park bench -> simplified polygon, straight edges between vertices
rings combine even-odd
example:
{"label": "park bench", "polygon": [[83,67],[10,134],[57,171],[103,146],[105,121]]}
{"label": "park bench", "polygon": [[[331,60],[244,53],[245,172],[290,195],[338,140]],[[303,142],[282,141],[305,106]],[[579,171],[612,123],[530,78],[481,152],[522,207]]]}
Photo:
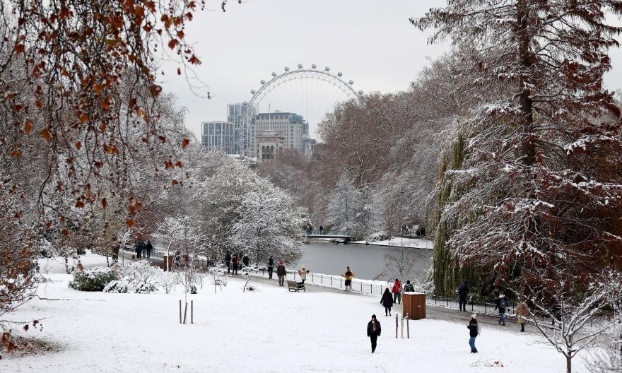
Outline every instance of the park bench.
{"label": "park bench", "polygon": [[289,291],[293,291],[297,292],[301,290],[306,291],[304,284],[305,283],[293,281],[291,280],[287,280],[288,290]]}

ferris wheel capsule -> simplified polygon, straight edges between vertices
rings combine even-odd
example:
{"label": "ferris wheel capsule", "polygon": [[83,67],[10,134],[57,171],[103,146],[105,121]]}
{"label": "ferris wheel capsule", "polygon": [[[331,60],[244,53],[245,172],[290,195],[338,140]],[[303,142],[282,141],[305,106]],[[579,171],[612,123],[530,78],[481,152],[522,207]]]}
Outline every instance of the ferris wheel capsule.
{"label": "ferris wheel capsule", "polygon": [[250,94],[254,94],[253,95],[257,92],[254,90],[249,91],[252,93]]}
{"label": "ferris wheel capsule", "polygon": [[316,64],[312,64],[312,68],[315,69],[316,69]]}
{"label": "ferris wheel capsule", "polygon": [[325,67],[325,71],[328,72],[330,71],[330,69],[327,65],[327,67]]}
{"label": "ferris wheel capsule", "polygon": [[358,93],[359,95],[363,95],[363,91],[361,90],[359,90]]}
{"label": "ferris wheel capsule", "polygon": [[338,75],[340,78],[343,74],[340,72],[338,72],[337,76]]}
{"label": "ferris wheel capsule", "polygon": [[353,79],[352,81],[351,79],[348,83],[351,85],[354,83]]}
{"label": "ferris wheel capsule", "polygon": [[244,106],[247,106],[248,104],[247,100],[246,102],[245,100],[243,103]]}
{"label": "ferris wheel capsule", "polygon": [[284,69],[287,73],[289,71],[289,67],[285,67]]}
{"label": "ferris wheel capsule", "polygon": [[303,68],[303,65],[302,64],[298,64],[298,68],[301,69]]}
{"label": "ferris wheel capsule", "polygon": [[272,72],[272,76],[275,77],[277,76],[276,72]]}
{"label": "ferris wheel capsule", "polygon": [[262,85],[265,84],[265,80],[261,80],[260,82]]}

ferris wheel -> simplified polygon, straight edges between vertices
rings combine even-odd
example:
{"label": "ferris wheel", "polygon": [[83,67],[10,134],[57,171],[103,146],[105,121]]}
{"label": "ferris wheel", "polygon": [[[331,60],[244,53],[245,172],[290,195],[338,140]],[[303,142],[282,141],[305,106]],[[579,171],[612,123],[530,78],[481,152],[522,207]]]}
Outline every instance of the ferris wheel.
{"label": "ferris wheel", "polygon": [[239,147],[242,154],[246,154],[253,140],[251,128],[254,116],[260,113],[294,113],[303,117],[308,125],[309,137],[320,140],[317,131],[318,124],[325,118],[326,114],[333,112],[338,104],[351,100],[361,101],[364,91],[354,89],[354,80],[344,80],[342,72],[332,73],[329,66],[319,70],[315,64],[306,69],[302,64],[298,64],[296,70],[285,67],[282,73],[272,72],[270,80],[260,80],[261,87],[251,90],[252,98],[242,104],[246,107],[245,113],[239,133]]}

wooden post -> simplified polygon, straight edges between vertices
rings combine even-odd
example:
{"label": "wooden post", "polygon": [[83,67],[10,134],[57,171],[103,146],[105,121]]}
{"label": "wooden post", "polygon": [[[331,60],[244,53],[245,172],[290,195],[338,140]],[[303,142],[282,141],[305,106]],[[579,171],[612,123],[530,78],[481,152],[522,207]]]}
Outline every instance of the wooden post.
{"label": "wooden post", "polygon": [[406,321],[407,329],[407,337],[409,340],[409,316],[410,315],[406,314],[406,318],[407,322]]}
{"label": "wooden post", "polygon": [[179,316],[180,324],[182,324],[182,308],[181,306],[182,302],[183,301],[179,300]]}
{"label": "wooden post", "polygon": [[186,302],[184,308],[183,324],[186,324],[187,320],[187,309],[188,304]]}
{"label": "wooden post", "polygon": [[398,322],[399,314],[396,314],[395,321],[396,319],[396,340],[398,337]]}
{"label": "wooden post", "polygon": [[193,300],[191,300],[191,324],[193,324]]}

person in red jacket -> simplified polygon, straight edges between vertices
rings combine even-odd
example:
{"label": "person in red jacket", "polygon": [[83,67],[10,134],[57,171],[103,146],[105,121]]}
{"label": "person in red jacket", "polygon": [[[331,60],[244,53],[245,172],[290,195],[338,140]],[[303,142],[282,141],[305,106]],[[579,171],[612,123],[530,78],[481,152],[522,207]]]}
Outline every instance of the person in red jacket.
{"label": "person in red jacket", "polygon": [[392,288],[393,298],[393,303],[396,303],[401,304],[401,284],[399,280],[400,279],[396,279],[394,284]]}
{"label": "person in red jacket", "polygon": [[238,273],[238,258],[237,254],[234,254],[232,258],[232,273],[233,275],[237,275]]}

